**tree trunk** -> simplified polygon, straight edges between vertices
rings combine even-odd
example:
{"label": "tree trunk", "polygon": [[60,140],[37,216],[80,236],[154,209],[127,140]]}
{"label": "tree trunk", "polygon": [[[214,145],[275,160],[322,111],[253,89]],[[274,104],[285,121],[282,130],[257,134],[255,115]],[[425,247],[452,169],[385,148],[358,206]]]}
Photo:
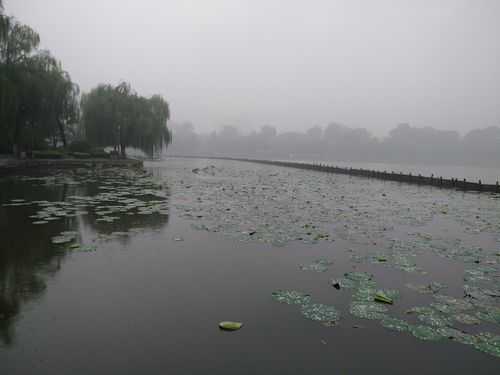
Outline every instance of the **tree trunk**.
{"label": "tree trunk", "polygon": [[58,118],[57,122],[61,139],[63,143],[64,148],[66,148],[67,144],[64,128],[64,127],[61,121]]}
{"label": "tree trunk", "polygon": [[15,126],[13,138],[13,151],[14,155],[18,158],[20,158],[21,152],[20,137],[21,133],[20,126],[17,121],[15,124]]}
{"label": "tree trunk", "polygon": [[125,149],[126,151],[126,146],[124,144],[120,144],[120,148],[121,156],[124,160],[126,156],[126,154]]}

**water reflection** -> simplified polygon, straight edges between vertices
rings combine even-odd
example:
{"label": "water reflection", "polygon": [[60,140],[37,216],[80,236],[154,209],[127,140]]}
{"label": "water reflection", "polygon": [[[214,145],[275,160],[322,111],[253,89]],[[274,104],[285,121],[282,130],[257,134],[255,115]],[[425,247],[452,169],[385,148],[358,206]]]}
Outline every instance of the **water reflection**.
{"label": "water reflection", "polygon": [[[126,244],[134,233],[146,230],[159,230],[168,224],[168,199],[170,194],[168,189],[157,185],[145,174],[126,171],[79,171],[52,172],[50,177],[35,176],[6,178],[0,180],[0,232],[2,236],[0,243],[0,343],[9,346],[13,344],[15,323],[26,303],[34,301],[42,296],[47,286],[46,281],[61,269],[65,256],[75,248],[71,249],[69,244],[54,244],[50,239],[66,231],[74,231],[78,233],[77,242],[98,244],[103,241],[118,241]],[[103,216],[102,211],[113,209],[113,220],[109,222],[99,222]],[[47,221],[40,225],[32,224],[37,221]],[[47,214],[48,208],[52,210],[52,216]]]}

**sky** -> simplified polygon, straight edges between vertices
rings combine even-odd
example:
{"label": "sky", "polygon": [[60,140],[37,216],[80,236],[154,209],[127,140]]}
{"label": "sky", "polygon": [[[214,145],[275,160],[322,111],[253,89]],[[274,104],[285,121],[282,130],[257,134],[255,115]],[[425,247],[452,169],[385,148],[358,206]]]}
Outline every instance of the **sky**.
{"label": "sky", "polygon": [[246,132],[266,124],[275,126],[279,131],[302,131],[313,126],[337,122],[353,127],[365,127],[376,135],[383,135],[399,123],[456,130],[462,133],[475,128],[500,125],[500,0],[489,0],[185,0],[4,0],[6,11],[36,29],[42,38],[42,48],[50,49],[85,92],[100,83],[116,83],[125,79],[142,95],[161,94],[170,102],[173,122],[191,121],[198,131],[206,132],[227,125],[234,125]]}

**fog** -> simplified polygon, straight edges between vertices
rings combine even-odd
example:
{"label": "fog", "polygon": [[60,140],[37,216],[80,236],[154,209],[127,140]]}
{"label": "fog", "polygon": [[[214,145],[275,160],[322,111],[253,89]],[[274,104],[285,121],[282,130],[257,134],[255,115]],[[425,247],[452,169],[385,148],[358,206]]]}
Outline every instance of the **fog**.
{"label": "fog", "polygon": [[267,125],[258,130],[246,134],[231,126],[226,126],[220,130],[202,134],[196,132],[193,125],[189,123],[178,124],[172,123],[174,142],[168,149],[168,154],[176,156],[201,156],[236,157],[270,159],[283,159],[336,162],[340,161],[404,163],[413,164],[424,164],[496,166],[500,163],[500,127],[491,127],[473,130],[462,136],[456,131],[440,130],[429,127],[419,128],[406,124],[401,124],[390,130],[389,135],[383,138],[374,136],[370,131],[364,128],[352,128],[336,123],[331,123],[323,127],[318,126],[312,127],[302,132],[278,132],[276,128]]}
{"label": "fog", "polygon": [[231,125],[248,134],[266,124],[276,127],[279,133],[302,132],[314,126],[337,122],[353,128],[365,128],[376,137],[388,136],[390,130],[400,123],[457,131],[463,137],[469,130],[500,125],[500,47],[499,0],[461,0],[296,1],[254,0],[250,1],[220,0],[203,1],[127,0],[6,0],[4,5],[9,14],[30,25],[40,33],[43,47],[51,50],[85,92],[101,82],[117,83],[125,79],[144,96],[159,93],[165,96],[171,105],[172,119],[176,123],[191,122],[198,132],[205,133]]}

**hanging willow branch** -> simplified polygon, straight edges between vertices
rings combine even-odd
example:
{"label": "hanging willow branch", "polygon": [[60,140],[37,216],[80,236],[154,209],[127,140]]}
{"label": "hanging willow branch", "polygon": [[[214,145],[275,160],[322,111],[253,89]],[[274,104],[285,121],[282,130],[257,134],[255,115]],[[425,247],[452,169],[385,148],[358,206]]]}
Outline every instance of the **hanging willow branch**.
{"label": "hanging willow branch", "polygon": [[88,141],[93,144],[103,147],[111,146],[120,151],[124,157],[126,147],[136,147],[151,156],[161,152],[164,147],[171,143],[171,134],[167,127],[167,122],[170,117],[169,105],[161,96],[155,95],[150,98],[139,96],[128,83],[123,82],[115,87],[108,85],[100,85],[87,94],[83,96],[81,104],[82,108],[84,132]]}

